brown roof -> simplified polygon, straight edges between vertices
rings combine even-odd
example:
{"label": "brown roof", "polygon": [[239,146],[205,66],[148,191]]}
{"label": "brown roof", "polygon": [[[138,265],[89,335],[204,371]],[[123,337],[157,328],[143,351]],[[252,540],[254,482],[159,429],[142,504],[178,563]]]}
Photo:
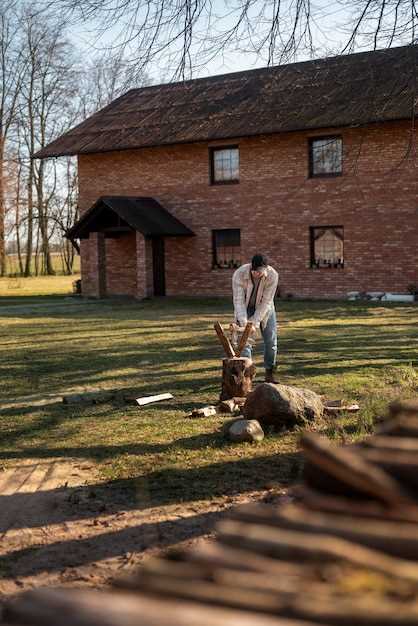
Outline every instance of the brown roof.
{"label": "brown roof", "polygon": [[124,227],[141,232],[145,236],[188,236],[195,235],[192,231],[159,204],[154,198],[148,197],[116,196],[102,196],[94,204],[66,234],[69,239],[88,238],[90,232],[112,230],[119,227]]}
{"label": "brown roof", "polygon": [[204,78],[131,90],[38,152],[35,156],[39,158],[203,141],[308,129],[356,125],[410,118],[415,95],[415,88],[418,46],[407,46],[392,49],[354,54]]}

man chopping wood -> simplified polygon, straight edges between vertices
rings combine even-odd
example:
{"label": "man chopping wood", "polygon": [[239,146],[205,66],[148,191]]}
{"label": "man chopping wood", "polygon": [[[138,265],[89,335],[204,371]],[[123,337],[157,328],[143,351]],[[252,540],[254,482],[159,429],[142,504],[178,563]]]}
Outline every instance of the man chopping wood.
{"label": "man chopping wood", "polygon": [[[256,254],[248,264],[244,264],[234,272],[232,280],[234,310],[236,323],[243,329],[248,321],[252,322],[255,329],[260,329],[264,344],[264,354],[265,382],[278,383],[274,376],[276,366],[277,346],[277,324],[274,300],[278,282],[278,272],[268,264],[267,258],[261,254]],[[251,345],[247,344],[240,356],[251,358],[252,350]]]}

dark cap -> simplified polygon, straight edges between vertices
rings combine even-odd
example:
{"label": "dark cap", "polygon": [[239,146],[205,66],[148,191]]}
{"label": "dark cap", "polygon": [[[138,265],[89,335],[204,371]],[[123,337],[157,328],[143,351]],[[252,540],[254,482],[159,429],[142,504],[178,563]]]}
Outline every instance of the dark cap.
{"label": "dark cap", "polygon": [[257,254],[252,257],[251,264],[252,270],[256,271],[260,268],[264,268],[268,266],[268,261],[265,255],[259,254]]}

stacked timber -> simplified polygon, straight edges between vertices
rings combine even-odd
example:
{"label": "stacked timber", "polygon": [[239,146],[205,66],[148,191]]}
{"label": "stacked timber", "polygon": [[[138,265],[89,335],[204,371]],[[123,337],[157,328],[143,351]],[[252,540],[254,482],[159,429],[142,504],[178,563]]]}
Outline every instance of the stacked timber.
{"label": "stacked timber", "polygon": [[239,508],[217,526],[216,540],[201,543],[191,550],[173,552],[165,558],[149,560],[135,575],[116,581],[112,590],[106,592],[45,590],[26,593],[5,609],[5,618],[9,624],[54,626],[58,623],[74,626],[286,626],[332,625],[339,626],[418,626],[418,403],[397,404],[391,407],[388,419],[382,423],[377,433],[359,445],[338,447],[318,435],[306,433],[301,441],[306,460],[303,484],[296,489],[294,501],[281,506],[254,504]]}

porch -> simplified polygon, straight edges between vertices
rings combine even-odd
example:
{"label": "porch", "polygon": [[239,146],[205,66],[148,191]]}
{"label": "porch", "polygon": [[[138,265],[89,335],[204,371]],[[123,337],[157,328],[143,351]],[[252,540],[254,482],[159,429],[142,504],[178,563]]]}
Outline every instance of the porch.
{"label": "porch", "polygon": [[126,295],[141,298],[153,296],[164,296],[166,292],[165,249],[165,237],[189,237],[195,234],[158,203],[155,199],[148,197],[116,196],[100,197],[96,202],[81,218],[67,234],[68,238],[73,241],[80,239],[82,292],[86,296],[102,298],[108,296]]}

